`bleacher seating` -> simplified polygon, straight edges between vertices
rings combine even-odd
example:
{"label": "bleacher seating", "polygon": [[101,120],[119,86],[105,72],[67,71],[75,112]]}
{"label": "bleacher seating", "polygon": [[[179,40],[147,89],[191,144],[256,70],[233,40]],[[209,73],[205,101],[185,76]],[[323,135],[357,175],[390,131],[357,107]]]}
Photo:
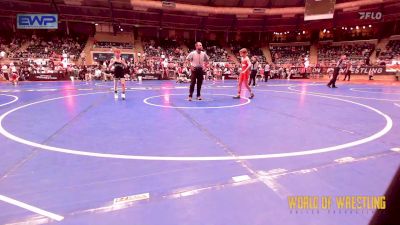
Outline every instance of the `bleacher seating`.
{"label": "bleacher seating", "polygon": [[68,37],[69,36],[60,36],[56,35],[52,36],[44,36],[46,35],[40,36],[33,35],[26,50],[22,51],[18,51],[11,55],[12,58],[42,58],[47,59],[51,57],[55,57],[57,55],[61,55],[65,53],[76,58],[79,57],[82,50],[86,42],[86,39],[72,36]]}
{"label": "bleacher seating", "polygon": [[400,61],[400,40],[390,40],[386,46],[386,48],[385,50],[380,52],[378,56],[379,62],[382,63],[387,64],[391,64],[392,62],[392,60]]}
{"label": "bleacher seating", "polygon": [[310,46],[308,45],[292,46],[286,46],[280,45],[278,46],[274,45],[270,45],[270,49],[273,63],[280,65],[284,65],[289,64],[293,66],[301,66],[304,62],[304,58],[306,58],[310,53]]}
{"label": "bleacher seating", "polygon": [[337,59],[343,54],[348,54],[348,59],[354,62],[358,61],[362,61],[364,63],[368,62],[371,55],[375,48],[375,44],[369,43],[361,43],[357,42],[357,43],[351,42],[353,43],[335,44],[330,43],[328,44],[321,44],[318,49],[318,63],[322,65],[329,66],[336,63]]}
{"label": "bleacher seating", "polygon": [[249,55],[252,56],[256,56],[259,62],[263,63],[266,62],[266,58],[263,53],[260,46],[254,46],[254,43],[245,43],[235,42],[231,42],[230,45],[232,51],[236,56],[239,61],[240,59],[239,50],[243,48],[245,48],[249,51]]}

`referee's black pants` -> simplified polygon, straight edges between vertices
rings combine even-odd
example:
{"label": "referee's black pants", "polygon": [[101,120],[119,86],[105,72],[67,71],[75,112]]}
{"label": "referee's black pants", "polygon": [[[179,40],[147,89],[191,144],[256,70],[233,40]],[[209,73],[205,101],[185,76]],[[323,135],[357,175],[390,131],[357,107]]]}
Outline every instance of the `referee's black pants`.
{"label": "referee's black pants", "polygon": [[201,88],[203,81],[204,78],[203,77],[204,72],[202,68],[200,67],[195,67],[192,71],[191,77],[191,81],[189,93],[189,97],[193,97],[194,87],[197,82],[197,97],[200,97],[201,95]]}
{"label": "referee's black pants", "polygon": [[257,85],[256,84],[256,80],[257,70],[251,70],[249,83],[248,83],[250,87],[252,80],[253,82],[253,86]]}
{"label": "referee's black pants", "polygon": [[340,69],[339,67],[335,67],[334,70],[333,75],[329,83],[328,82],[328,86],[330,86],[335,87],[336,81],[339,74]]}

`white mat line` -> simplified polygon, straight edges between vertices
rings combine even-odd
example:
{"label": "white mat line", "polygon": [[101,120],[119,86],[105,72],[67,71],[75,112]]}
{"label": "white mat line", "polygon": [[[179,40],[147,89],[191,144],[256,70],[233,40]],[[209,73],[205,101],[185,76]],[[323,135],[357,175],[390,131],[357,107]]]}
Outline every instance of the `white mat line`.
{"label": "white mat line", "polygon": [[57,221],[60,221],[64,219],[64,217],[63,216],[52,213],[36,207],[19,201],[2,195],[0,195],[0,201],[3,201],[10,204],[14,205],[32,212],[34,212],[41,215]]}

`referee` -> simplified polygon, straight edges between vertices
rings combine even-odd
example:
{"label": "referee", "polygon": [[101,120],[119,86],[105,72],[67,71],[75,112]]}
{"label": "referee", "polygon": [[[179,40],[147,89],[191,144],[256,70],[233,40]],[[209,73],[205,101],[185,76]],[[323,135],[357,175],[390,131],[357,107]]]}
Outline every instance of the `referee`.
{"label": "referee", "polygon": [[253,87],[257,86],[256,85],[256,77],[258,70],[259,62],[258,64],[257,59],[254,55],[251,59],[251,70],[249,82],[248,81],[249,87],[253,81]]}
{"label": "referee", "polygon": [[329,88],[337,88],[336,85],[336,81],[339,74],[340,69],[345,65],[345,62],[346,56],[347,55],[343,54],[340,59],[337,63],[334,69],[333,75],[331,80],[330,81],[327,85]]}
{"label": "referee", "polygon": [[201,93],[201,88],[203,80],[204,68],[204,67],[209,60],[209,58],[206,53],[202,50],[202,43],[200,42],[196,42],[195,46],[196,50],[192,51],[187,57],[186,60],[190,62],[191,64],[191,71],[192,69],[191,77],[191,81],[188,100],[192,102],[193,91],[194,93],[194,87],[197,81],[197,100],[202,100]]}

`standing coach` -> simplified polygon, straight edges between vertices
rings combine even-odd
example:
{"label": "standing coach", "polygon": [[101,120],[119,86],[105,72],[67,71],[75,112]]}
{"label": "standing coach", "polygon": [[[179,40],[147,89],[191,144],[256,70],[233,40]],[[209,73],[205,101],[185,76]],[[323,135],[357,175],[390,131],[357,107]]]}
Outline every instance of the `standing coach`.
{"label": "standing coach", "polygon": [[193,91],[194,93],[194,87],[197,81],[197,100],[202,100],[201,93],[201,88],[203,80],[204,68],[208,62],[209,58],[206,53],[202,50],[202,43],[200,42],[196,42],[195,46],[196,50],[192,51],[187,57],[186,60],[190,62],[191,64],[191,71],[192,69],[191,77],[191,81],[188,100],[192,102]]}

